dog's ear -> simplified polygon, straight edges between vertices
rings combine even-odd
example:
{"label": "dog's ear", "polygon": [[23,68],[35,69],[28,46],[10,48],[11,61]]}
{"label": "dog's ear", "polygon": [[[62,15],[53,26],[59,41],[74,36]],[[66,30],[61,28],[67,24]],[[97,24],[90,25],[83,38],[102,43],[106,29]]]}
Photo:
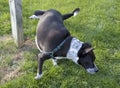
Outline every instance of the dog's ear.
{"label": "dog's ear", "polygon": [[41,10],[37,10],[33,13],[35,14],[29,17],[31,19],[40,19],[38,18],[46,12],[47,11]]}
{"label": "dog's ear", "polygon": [[90,48],[86,48],[83,52],[82,55],[83,53],[83,55],[88,53],[93,50],[95,49],[91,47]]}
{"label": "dog's ear", "polygon": [[82,56],[83,56],[93,50],[95,49],[91,47],[93,46],[89,43],[83,43],[81,50],[79,51],[79,55]]}

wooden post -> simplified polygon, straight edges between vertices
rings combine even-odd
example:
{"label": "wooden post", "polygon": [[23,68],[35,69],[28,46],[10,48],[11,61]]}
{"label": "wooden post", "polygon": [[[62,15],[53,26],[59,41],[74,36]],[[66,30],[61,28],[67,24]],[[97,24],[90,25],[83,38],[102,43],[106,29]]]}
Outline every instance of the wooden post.
{"label": "wooden post", "polygon": [[22,1],[20,0],[9,0],[10,13],[11,19],[11,20],[12,34],[15,42],[18,47],[21,47],[22,46],[24,41],[23,34],[22,20]]}

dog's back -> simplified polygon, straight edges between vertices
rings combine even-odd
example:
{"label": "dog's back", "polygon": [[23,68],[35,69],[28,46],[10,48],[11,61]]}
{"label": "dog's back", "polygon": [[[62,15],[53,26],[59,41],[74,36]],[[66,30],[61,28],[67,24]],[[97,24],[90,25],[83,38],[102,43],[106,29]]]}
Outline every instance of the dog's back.
{"label": "dog's back", "polygon": [[49,10],[47,11],[42,15],[41,16],[39,23],[38,21],[37,32],[37,38],[38,46],[41,47],[42,50],[47,51],[51,51],[53,49],[59,44],[66,38],[66,36],[70,35],[70,34],[66,28],[65,27],[63,23],[62,15],[57,11],[55,10]]}

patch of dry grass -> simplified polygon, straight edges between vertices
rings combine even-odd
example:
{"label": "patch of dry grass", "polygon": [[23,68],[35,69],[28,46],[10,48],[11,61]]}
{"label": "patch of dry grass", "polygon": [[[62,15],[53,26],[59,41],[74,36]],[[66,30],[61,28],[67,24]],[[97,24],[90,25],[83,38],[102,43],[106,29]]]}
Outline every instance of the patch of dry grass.
{"label": "patch of dry grass", "polygon": [[29,51],[27,52],[31,51],[36,48],[34,42],[35,41],[27,40],[25,41],[24,46],[20,49],[18,49],[15,45],[13,41],[13,38],[9,35],[5,35],[0,37],[0,42],[3,44],[0,44],[0,83],[2,84],[6,83],[6,82],[16,78],[24,74],[24,73],[21,69],[21,62],[22,64],[25,60],[24,59],[24,52]]}

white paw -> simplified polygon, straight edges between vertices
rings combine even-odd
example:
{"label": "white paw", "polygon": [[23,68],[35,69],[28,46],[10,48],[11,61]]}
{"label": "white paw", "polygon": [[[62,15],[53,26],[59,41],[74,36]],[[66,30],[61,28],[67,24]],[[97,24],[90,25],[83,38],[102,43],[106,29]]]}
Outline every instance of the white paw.
{"label": "white paw", "polygon": [[39,19],[39,17],[35,15],[33,15],[28,18],[32,19]]}
{"label": "white paw", "polygon": [[56,66],[57,64],[57,60],[51,60],[53,61],[53,65]]}
{"label": "white paw", "polygon": [[55,66],[57,66],[57,63],[52,64]]}
{"label": "white paw", "polygon": [[75,16],[80,12],[75,11],[77,12],[74,12],[74,16]]}
{"label": "white paw", "polygon": [[80,9],[78,8],[76,8],[73,12],[74,17],[75,16],[79,13]]}
{"label": "white paw", "polygon": [[42,74],[37,73],[37,76],[34,78],[37,80],[41,78],[42,76]]}

